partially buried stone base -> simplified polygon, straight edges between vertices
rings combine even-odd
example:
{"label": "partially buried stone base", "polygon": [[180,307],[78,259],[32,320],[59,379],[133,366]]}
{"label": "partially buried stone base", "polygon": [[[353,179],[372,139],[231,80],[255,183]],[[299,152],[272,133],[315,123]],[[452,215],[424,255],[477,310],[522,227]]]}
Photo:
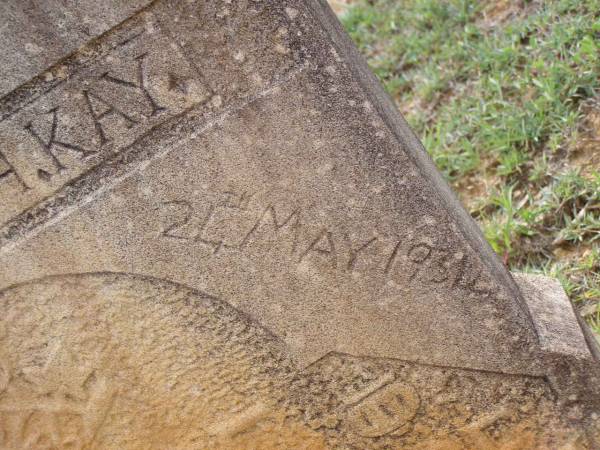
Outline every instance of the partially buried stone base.
{"label": "partially buried stone base", "polygon": [[[452,368],[331,353],[301,371],[285,357],[280,341],[221,300],[172,282],[125,274],[100,273],[79,275],[54,276],[8,288],[0,294],[0,315],[4,318],[0,332],[0,447],[4,449],[36,448],[45,449],[195,449],[216,448],[247,449],[392,448],[451,449],[596,448],[597,424],[589,423],[582,431],[580,402],[572,409],[555,395],[552,379]],[[548,279],[521,276],[517,280],[526,294],[538,286],[538,295],[548,289]]]}

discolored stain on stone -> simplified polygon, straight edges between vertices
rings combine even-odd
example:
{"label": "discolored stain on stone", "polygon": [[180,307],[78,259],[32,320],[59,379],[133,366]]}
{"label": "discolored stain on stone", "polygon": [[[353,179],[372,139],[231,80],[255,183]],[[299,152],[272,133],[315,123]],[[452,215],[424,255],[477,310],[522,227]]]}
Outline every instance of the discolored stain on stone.
{"label": "discolored stain on stone", "polygon": [[0,448],[524,448],[597,447],[599,393],[598,349],[558,286],[548,279],[509,275],[437,171],[323,0],[237,1],[174,0],[98,2],[113,12],[93,26],[86,20],[99,6],[68,2],[33,5],[11,0],[0,6],[10,21],[0,32],[4,52],[0,114]]}

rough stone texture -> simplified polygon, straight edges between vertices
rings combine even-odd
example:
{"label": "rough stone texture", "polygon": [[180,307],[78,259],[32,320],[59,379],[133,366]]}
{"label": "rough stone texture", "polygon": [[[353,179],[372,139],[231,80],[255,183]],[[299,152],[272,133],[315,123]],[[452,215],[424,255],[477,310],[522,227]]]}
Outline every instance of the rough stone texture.
{"label": "rough stone texture", "polygon": [[518,282],[534,321],[539,341],[540,347],[547,352],[566,354],[585,359],[590,353],[583,330],[578,322],[576,314],[560,283],[556,280],[544,276],[525,274],[518,274],[514,276]]}
{"label": "rough stone texture", "polygon": [[4,96],[0,100],[0,362],[0,440],[6,448],[554,448],[594,448],[600,400],[597,350],[557,285],[544,279],[519,276],[516,284],[438,174],[431,161],[362,60],[325,3],[314,0],[174,0],[102,2],[106,15],[89,34],[61,32],[60,23],[95,11],[80,4],[52,5],[46,16],[14,0],[2,4],[10,23],[0,31],[0,41],[7,49],[26,49],[29,42],[45,50],[22,65],[23,50],[12,50],[2,55]]}
{"label": "rough stone texture", "polygon": [[109,271],[140,273],[171,280],[221,296],[284,339],[297,359],[306,365],[332,351],[487,369],[540,373],[530,356],[536,345],[532,323],[511,279],[481,243],[476,229],[443,186],[430,162],[415,161],[421,150],[389,126],[344,55],[339,52],[304,5],[281,2],[160,2],[155,4],[41,76],[42,80],[7,96],[0,130],[7,169],[13,170],[2,181],[4,227],[0,231],[2,281],[19,282],[53,274]]}
{"label": "rough stone texture", "polygon": [[560,415],[550,386],[543,378],[431,366],[395,360],[353,356],[331,353],[302,371],[289,360],[280,340],[226,303],[211,296],[170,282],[143,276],[107,273],[53,276],[9,288],[0,293],[0,312],[4,318],[0,332],[0,448],[130,449],[255,448],[479,448],[555,448],[569,445],[587,448],[588,438],[569,429],[569,421]]}
{"label": "rough stone texture", "polygon": [[27,0],[0,1],[0,15],[2,19],[0,37],[0,47],[2,51],[0,58],[0,95],[3,95],[19,86],[93,38],[105,32],[125,19],[150,2],[149,0],[113,0],[107,8],[107,2],[92,0],[45,0],[41,1]]}

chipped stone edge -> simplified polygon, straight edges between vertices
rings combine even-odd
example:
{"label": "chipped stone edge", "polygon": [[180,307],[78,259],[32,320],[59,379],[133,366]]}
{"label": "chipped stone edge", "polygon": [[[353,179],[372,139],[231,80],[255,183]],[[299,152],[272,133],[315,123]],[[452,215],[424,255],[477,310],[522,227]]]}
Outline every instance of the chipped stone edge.
{"label": "chipped stone edge", "polygon": [[538,274],[512,273],[513,277],[520,289],[529,311],[539,337],[541,352],[568,355],[572,357],[599,360],[600,349],[591,332],[574,308],[558,280]]}
{"label": "chipped stone edge", "polygon": [[[514,278],[522,293],[530,312],[539,337],[540,345],[538,358],[544,366],[547,379],[558,403],[568,417],[592,431],[592,435],[600,439],[600,346],[592,332],[572,304],[558,280],[541,275],[513,273]],[[600,440],[598,446],[593,448],[600,448]]]}

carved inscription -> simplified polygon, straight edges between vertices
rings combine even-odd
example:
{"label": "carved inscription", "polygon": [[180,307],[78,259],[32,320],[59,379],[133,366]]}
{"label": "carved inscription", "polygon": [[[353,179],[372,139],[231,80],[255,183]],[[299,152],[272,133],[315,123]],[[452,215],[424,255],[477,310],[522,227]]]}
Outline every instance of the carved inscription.
{"label": "carved inscription", "polygon": [[404,434],[409,431],[408,425],[415,416],[420,406],[420,399],[415,389],[408,384],[400,382],[395,382],[370,393],[362,400],[347,411],[347,419],[349,428],[359,435],[366,437],[378,437],[392,433],[397,436]]}
{"label": "carved inscription", "polygon": [[[306,426],[294,411],[287,410],[282,401],[287,392],[287,379],[292,369],[272,336],[225,303],[207,295],[167,281],[127,274],[100,273],[53,277],[0,291],[0,311],[9,323],[0,322],[0,449],[7,449],[143,449],[300,448],[319,435]],[[278,444],[270,445],[274,435]]]}
{"label": "carved inscription", "polygon": [[14,166],[9,162],[2,152],[0,152],[0,163],[1,167],[0,178],[0,182],[3,182],[4,180],[8,181],[9,177],[13,177],[15,182],[20,186],[22,190],[28,190],[29,188]]}
{"label": "carved inscription", "polygon": [[[52,163],[54,165],[57,172],[61,172],[67,168],[57,155],[58,149],[69,150],[75,153],[83,159],[97,152],[96,150],[87,150],[79,145],[57,140],[58,112],[59,108],[58,106],[51,109],[44,114],[50,116],[50,129],[48,138],[46,140],[40,136],[40,132],[34,128],[32,122],[27,123],[24,128],[28,132],[32,135],[39,144],[39,147]],[[42,169],[38,169],[37,174],[40,179],[47,181],[51,178],[51,174]]]}
{"label": "carved inscription", "polygon": [[[147,160],[156,154],[157,142],[164,143],[163,150],[169,151],[175,137],[184,138],[192,125],[200,127],[230,107],[238,107],[290,78],[305,66],[305,50],[292,42],[304,39],[304,33],[293,31],[299,25],[286,12],[282,3],[246,2],[223,9],[219,2],[175,2],[156,0],[133,16],[90,42],[3,98],[0,104],[0,227],[4,227],[2,235],[10,240],[16,239],[61,213],[67,205],[72,206],[122,176],[123,170],[136,170],[138,160]],[[154,145],[145,145],[145,138]]]}
{"label": "carved inscription", "polygon": [[[130,274],[100,273],[50,277],[0,290],[0,313],[9,320],[0,321],[0,449],[68,449],[211,448],[320,448],[401,449],[460,448],[495,449],[561,448],[575,436],[564,426],[573,421],[558,406],[546,378],[419,364],[395,359],[360,357],[332,352],[302,370],[290,362],[273,336],[223,301],[194,290],[159,279]],[[584,441],[581,448],[597,448]]]}
{"label": "carved inscription", "polygon": [[[150,116],[155,116],[167,110],[167,108],[160,105],[150,92],[147,79],[146,62],[149,53],[143,53],[135,58],[135,81],[129,81],[114,77],[108,72],[103,73],[101,77],[104,80],[130,89],[142,95],[148,103],[151,109]],[[175,76],[170,72],[170,80]]]}
{"label": "carved inscription", "polygon": [[1,223],[55,191],[69,181],[126,147],[164,121],[210,99],[212,94],[202,77],[168,37],[156,32],[152,35],[133,29],[132,39],[95,61],[91,67],[83,69],[47,94],[0,123],[0,199],[6,199],[0,211]]}
{"label": "carved inscription", "polygon": [[[385,360],[332,353],[307,369],[306,376],[308,381],[300,379],[295,387],[302,393],[310,386],[311,400],[301,400],[301,407],[313,429],[326,432],[340,448],[346,448],[345,443],[350,442],[352,448],[369,449],[534,449],[559,448],[563,431],[556,419],[564,417],[554,408],[551,391],[543,378],[517,376],[498,373],[421,365],[397,360]],[[345,432],[348,440],[344,442],[336,434],[340,431]],[[551,435],[554,443],[544,442]]]}
{"label": "carved inscription", "polygon": [[207,193],[206,198],[192,201],[187,199],[172,199],[161,202],[158,208],[160,238],[172,242],[181,241],[191,244],[199,258],[209,259],[222,252],[234,253],[241,252],[247,256],[275,254],[284,256],[289,263],[297,266],[316,265],[322,270],[348,274],[359,274],[399,284],[419,285],[423,283],[446,286],[488,299],[494,295],[491,282],[485,278],[469,256],[463,253],[457,254],[440,245],[436,245],[424,235],[417,239],[408,239],[399,235],[385,235],[373,229],[370,233],[354,233],[341,226],[332,226],[324,222],[315,222],[312,212],[295,205],[269,201],[267,197],[256,192],[236,192]]}
{"label": "carved inscription", "polygon": [[108,413],[116,394],[107,379],[103,378],[92,368],[80,368],[80,373],[66,381],[60,371],[62,367],[76,367],[76,358],[69,354],[68,350],[58,347],[53,350],[51,358],[41,367],[27,367],[19,371],[10,372],[5,363],[0,370],[3,379],[0,388],[0,444],[2,448],[26,449],[49,448],[65,448],[82,449],[90,445]]}

